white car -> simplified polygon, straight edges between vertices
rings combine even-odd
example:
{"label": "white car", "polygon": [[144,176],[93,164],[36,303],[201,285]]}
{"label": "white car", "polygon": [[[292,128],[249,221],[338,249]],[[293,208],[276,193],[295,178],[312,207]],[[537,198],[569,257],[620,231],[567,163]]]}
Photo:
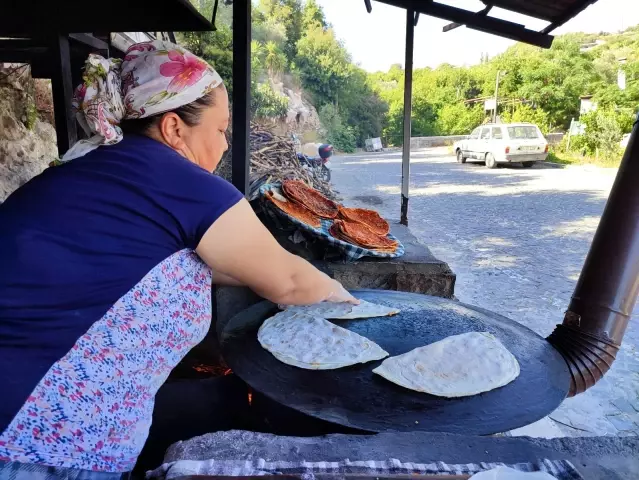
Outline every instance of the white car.
{"label": "white car", "polygon": [[499,163],[521,163],[525,167],[531,167],[536,161],[544,161],[548,154],[548,144],[544,136],[536,125],[528,123],[519,123],[515,124],[489,124],[478,127],[465,139],[454,143],[454,149],[458,163],[464,163],[468,160],[485,162],[487,168],[496,168]]}

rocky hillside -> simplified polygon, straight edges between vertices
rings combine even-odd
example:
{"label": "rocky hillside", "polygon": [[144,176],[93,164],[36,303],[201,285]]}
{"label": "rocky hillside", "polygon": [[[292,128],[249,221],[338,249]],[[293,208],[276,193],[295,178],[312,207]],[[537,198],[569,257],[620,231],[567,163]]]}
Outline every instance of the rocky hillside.
{"label": "rocky hillside", "polygon": [[56,138],[52,115],[50,84],[44,81],[34,81],[27,66],[22,67],[12,64],[0,64],[0,202],[4,201],[10,193],[46,168],[49,162],[57,156]]}

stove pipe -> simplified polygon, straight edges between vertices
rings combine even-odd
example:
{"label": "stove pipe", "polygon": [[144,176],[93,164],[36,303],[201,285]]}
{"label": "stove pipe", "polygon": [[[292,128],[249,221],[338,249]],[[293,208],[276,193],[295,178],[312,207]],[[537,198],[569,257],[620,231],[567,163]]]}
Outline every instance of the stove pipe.
{"label": "stove pipe", "polygon": [[639,291],[639,165],[638,116],[608,200],[569,306],[563,321],[547,339],[562,354],[569,366],[572,377],[570,390],[568,396],[573,396],[593,386],[610,368],[617,354]]}

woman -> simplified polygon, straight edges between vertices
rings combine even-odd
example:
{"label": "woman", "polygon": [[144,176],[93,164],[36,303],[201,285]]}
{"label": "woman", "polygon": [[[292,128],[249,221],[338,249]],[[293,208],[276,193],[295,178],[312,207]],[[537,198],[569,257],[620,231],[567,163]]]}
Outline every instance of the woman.
{"label": "woman", "polygon": [[71,147],[60,166],[51,167],[12,194],[0,207],[0,381],[3,389],[0,412],[0,479],[24,470],[29,478],[45,478],[48,466],[59,467],[55,474],[76,478],[108,477],[131,471],[147,437],[156,393],[174,366],[207,334],[211,315],[210,283],[247,286],[268,300],[282,304],[308,304],[322,301],[357,302],[340,285],[301,259],[283,250],[260,222],[240,193],[225,181],[211,174],[227,147],[225,135],[229,122],[228,97],[220,77],[207,63],[174,44],[156,41],[132,46],[122,62],[91,56],[86,65],[83,84],[76,92],[79,122],[94,136]]}

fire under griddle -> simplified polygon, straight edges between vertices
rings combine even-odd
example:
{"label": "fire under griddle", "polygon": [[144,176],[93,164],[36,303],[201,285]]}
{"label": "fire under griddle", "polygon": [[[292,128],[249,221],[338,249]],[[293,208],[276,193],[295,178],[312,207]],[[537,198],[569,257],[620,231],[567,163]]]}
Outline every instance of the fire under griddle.
{"label": "fire under griddle", "polygon": [[233,371],[256,391],[280,404],[312,417],[364,432],[407,431],[427,431],[486,435],[510,430],[532,423],[553,411],[567,395],[571,377],[564,359],[545,339],[515,321],[488,311],[451,300],[419,294],[381,290],[361,290],[353,292],[358,298],[398,308],[402,311],[397,316],[332,322],[373,340],[393,356],[453,335],[474,331],[488,331],[498,338],[516,357],[522,369],[519,377],[508,385],[479,395],[450,399],[412,391],[398,386],[372,373],[379,361],[333,370],[306,370],[283,364],[260,346],[256,332],[264,320],[277,312],[277,307],[269,302],[262,302],[245,310],[231,319],[220,336],[224,358]]}

